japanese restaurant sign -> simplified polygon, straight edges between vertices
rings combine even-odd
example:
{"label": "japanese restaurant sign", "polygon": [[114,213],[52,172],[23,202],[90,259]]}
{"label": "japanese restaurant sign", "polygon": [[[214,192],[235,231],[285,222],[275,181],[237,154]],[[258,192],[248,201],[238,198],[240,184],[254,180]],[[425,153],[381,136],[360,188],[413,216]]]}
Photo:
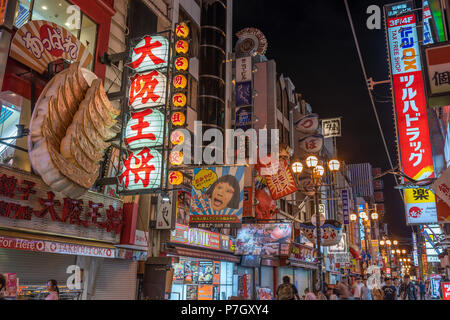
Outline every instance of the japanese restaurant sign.
{"label": "japanese restaurant sign", "polygon": [[58,193],[56,194],[37,177],[29,173],[11,169],[0,165],[0,227],[25,229],[31,231],[37,231],[81,238],[94,239],[112,243],[118,243],[123,223],[122,201],[89,191],[81,198],[73,199]]}
{"label": "japanese restaurant sign", "polygon": [[[414,14],[387,19],[388,31],[388,38],[390,50],[390,61],[392,69],[393,88],[395,104],[401,168],[406,175],[416,180],[434,177],[433,161],[427,115],[424,87],[422,77],[422,68],[417,30],[416,18]],[[424,189],[418,188],[416,189],[406,189],[404,192],[406,207],[407,224],[437,223],[437,216],[434,192]]]}
{"label": "japanese restaurant sign", "polygon": [[151,192],[162,187],[163,154],[164,138],[166,119],[167,89],[170,44],[168,39],[161,35],[152,35],[141,38],[130,52],[131,62],[127,65],[135,72],[130,78],[128,106],[130,111],[126,118],[127,123],[123,131],[123,140],[127,151],[122,155],[119,179],[119,193],[132,194],[143,192]]}
{"label": "japanese restaurant sign", "polygon": [[93,58],[86,47],[70,32],[66,29],[54,23],[41,20],[33,20],[22,26],[15,34],[11,44],[10,53],[10,57],[20,62],[41,74],[48,69],[48,63],[61,59],[79,62],[82,67],[87,67],[91,62]]}
{"label": "japanese restaurant sign", "polygon": [[337,137],[341,137],[341,118],[335,118],[331,119],[328,119],[322,120],[322,135],[326,138]]}
{"label": "japanese restaurant sign", "polygon": [[300,262],[313,263],[317,263],[317,256],[316,251],[312,248],[301,244],[295,243],[291,243],[290,249],[289,260],[291,260],[291,262]]}
{"label": "japanese restaurant sign", "polygon": [[171,232],[170,241],[172,243],[177,243],[199,247],[207,249],[216,250],[222,251],[233,252],[232,247],[230,244],[231,238],[227,236],[205,230],[194,228],[190,228],[187,226],[176,224],[176,228]]}

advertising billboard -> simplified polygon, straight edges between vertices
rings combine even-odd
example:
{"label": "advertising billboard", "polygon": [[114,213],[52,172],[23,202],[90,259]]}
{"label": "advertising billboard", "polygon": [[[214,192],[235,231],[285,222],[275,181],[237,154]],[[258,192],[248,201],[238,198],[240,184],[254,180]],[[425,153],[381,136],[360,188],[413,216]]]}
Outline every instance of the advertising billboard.
{"label": "advertising billboard", "polygon": [[265,257],[271,257],[283,255],[287,256],[289,252],[289,247],[292,231],[292,227],[290,223],[274,223],[272,224],[247,224],[238,230],[238,234],[236,240],[235,254],[240,255],[253,255]]}
{"label": "advertising billboard", "polygon": [[243,211],[244,189],[244,176],[245,166],[237,166],[235,167],[214,167],[205,169],[201,168],[194,169],[191,198],[191,208],[189,226],[206,227],[212,224],[218,227],[238,227],[241,222]]}
{"label": "advertising billboard", "polygon": [[[391,69],[395,106],[395,110],[401,169],[406,175],[416,180],[434,177],[434,170],[427,114],[423,79],[416,19],[414,13],[387,19],[387,28]],[[407,224],[414,224],[435,223],[437,219],[435,196],[432,191],[419,188],[414,189],[406,189],[404,193],[406,209]]]}

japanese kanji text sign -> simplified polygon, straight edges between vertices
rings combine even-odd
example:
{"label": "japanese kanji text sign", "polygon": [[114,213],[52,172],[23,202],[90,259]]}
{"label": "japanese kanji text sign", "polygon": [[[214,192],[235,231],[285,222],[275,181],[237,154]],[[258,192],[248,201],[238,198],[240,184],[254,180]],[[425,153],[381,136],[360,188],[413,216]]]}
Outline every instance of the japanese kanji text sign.
{"label": "japanese kanji text sign", "polygon": [[132,62],[128,66],[132,68],[135,72],[140,73],[144,73],[155,69],[167,67],[169,60],[169,41],[165,37],[158,35],[153,36],[146,36],[132,49],[131,58]]}
{"label": "japanese kanji text sign", "polygon": [[94,239],[114,243],[118,242],[123,223],[122,208],[122,201],[91,192],[87,192],[82,198],[74,199],[57,194],[50,190],[41,179],[33,175],[1,166],[0,171],[0,227],[12,227],[34,231],[46,232],[89,239]]}
{"label": "japanese kanji text sign", "polygon": [[429,103],[430,107],[442,107],[450,104],[450,43],[446,42],[428,47],[424,49],[426,61],[427,73],[427,83]]}
{"label": "japanese kanji text sign", "polygon": [[93,58],[86,47],[71,33],[63,27],[51,22],[40,20],[33,20],[21,27],[15,34],[11,44],[9,56],[42,74],[48,67],[49,63],[60,59],[64,59],[72,61],[79,62],[82,67],[87,67]]}
{"label": "japanese kanji text sign", "polygon": [[[450,206],[450,169],[446,169],[441,175],[435,182],[432,187],[436,195],[449,206]],[[447,212],[443,215],[440,214],[438,217],[438,222],[443,223],[450,223],[450,212],[448,209]]]}
{"label": "japanese kanji text sign", "polygon": [[[387,19],[388,36],[394,93],[399,147],[401,168],[404,173],[415,180],[421,180],[427,178],[434,177],[434,170],[427,114],[424,88],[422,76],[422,68],[420,56],[419,41],[417,30],[416,18],[414,14],[409,14],[400,17]],[[433,223],[437,221],[435,197],[431,191],[423,189],[405,189],[405,193],[407,224]]]}
{"label": "japanese kanji text sign", "polygon": [[252,79],[252,58],[249,56],[245,57],[236,59],[236,82],[244,82],[251,81]]}
{"label": "japanese kanji text sign", "polygon": [[266,177],[267,185],[272,196],[272,199],[275,200],[282,198],[297,191],[297,186],[293,175],[290,167],[285,160],[281,160],[279,169],[277,174],[270,176]]}
{"label": "japanese kanji text sign", "polygon": [[322,120],[322,135],[325,137],[323,138],[340,137],[341,135],[341,119],[339,118],[335,118],[333,119],[328,119]]}
{"label": "japanese kanji text sign", "polygon": [[318,135],[314,134],[316,135],[310,135],[306,137],[299,139],[299,147],[304,151],[307,153],[317,153],[321,151],[323,147],[324,139],[323,135]]}

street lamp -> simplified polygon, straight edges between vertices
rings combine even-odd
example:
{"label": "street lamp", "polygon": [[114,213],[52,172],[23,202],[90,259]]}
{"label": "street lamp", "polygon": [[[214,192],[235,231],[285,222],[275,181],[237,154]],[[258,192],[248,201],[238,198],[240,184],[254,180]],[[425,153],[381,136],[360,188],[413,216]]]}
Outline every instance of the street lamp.
{"label": "street lamp", "polygon": [[385,241],[384,240],[380,240],[380,242],[379,242],[381,246],[384,246],[385,245]]}
{"label": "street lamp", "polygon": [[308,168],[313,168],[317,166],[319,161],[318,162],[318,158],[315,156],[309,156],[306,160],[306,164]]}
{"label": "street lamp", "polygon": [[357,215],[355,213],[351,213],[353,214],[350,214],[350,220],[354,222],[355,221],[357,220]]}
{"label": "street lamp", "polygon": [[402,249],[402,254],[406,254],[406,250],[404,249]]}
{"label": "street lamp", "polygon": [[372,221],[373,220],[378,220],[379,216],[378,213],[375,212],[371,214]]}
{"label": "street lamp", "polygon": [[397,246],[398,245],[398,241],[396,240],[394,240],[393,243],[394,246]]}
{"label": "street lamp", "polygon": [[339,171],[340,167],[340,162],[338,160],[334,159],[328,162],[328,166],[330,170],[330,171],[334,172]]}
{"label": "street lamp", "polygon": [[368,216],[366,212],[360,212],[359,215],[364,221],[368,220]]}
{"label": "street lamp", "polygon": [[297,161],[298,162],[294,162],[291,167],[292,167],[292,171],[296,174],[301,174],[301,173],[303,170],[303,165],[302,163]]}
{"label": "street lamp", "polygon": [[386,244],[389,246],[391,246],[391,242],[388,238],[388,240],[386,240]]}

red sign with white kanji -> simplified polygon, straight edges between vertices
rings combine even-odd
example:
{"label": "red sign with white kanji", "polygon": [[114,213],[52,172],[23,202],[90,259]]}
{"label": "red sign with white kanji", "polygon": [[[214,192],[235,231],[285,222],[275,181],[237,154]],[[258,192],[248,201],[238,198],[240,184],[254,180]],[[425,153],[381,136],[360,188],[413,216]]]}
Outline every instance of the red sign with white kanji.
{"label": "red sign with white kanji", "polygon": [[298,190],[293,175],[289,166],[285,160],[279,160],[279,169],[277,174],[270,176],[266,177],[267,184],[273,200],[277,200],[295,192]]}

